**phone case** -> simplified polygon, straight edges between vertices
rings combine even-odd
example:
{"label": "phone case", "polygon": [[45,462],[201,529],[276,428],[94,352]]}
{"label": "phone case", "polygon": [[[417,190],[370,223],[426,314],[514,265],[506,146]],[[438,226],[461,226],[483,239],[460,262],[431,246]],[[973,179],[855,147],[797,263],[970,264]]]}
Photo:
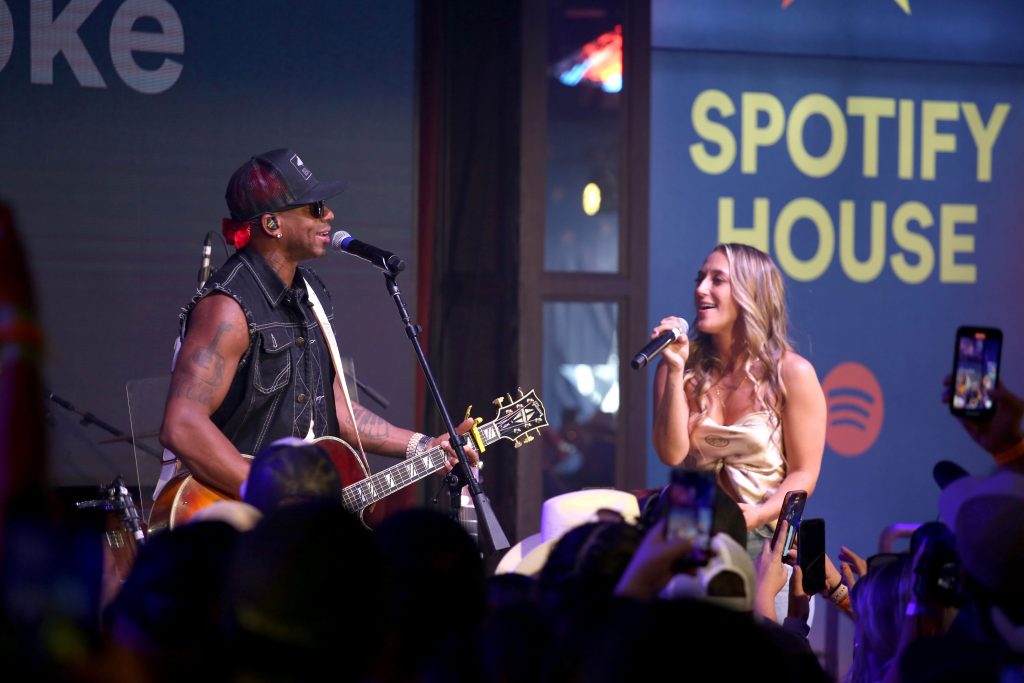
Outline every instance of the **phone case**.
{"label": "phone case", "polygon": [[798,545],[798,562],[803,574],[802,588],[807,595],[823,592],[825,588],[825,519],[804,519],[800,525]]}
{"label": "phone case", "polygon": [[998,328],[969,326],[960,326],[957,331],[954,352],[950,406],[951,412],[954,416],[971,419],[988,419],[995,413],[995,404],[990,392],[998,383],[1003,333]]}
{"label": "phone case", "polygon": [[787,534],[786,545],[782,552],[783,556],[783,562],[789,564],[793,563],[788,558],[788,554],[792,546],[792,542],[799,530],[800,523],[807,496],[806,490],[793,490],[786,493],[778,518],[772,540],[772,548],[774,549],[779,541],[781,523],[784,519],[789,522],[790,529]]}

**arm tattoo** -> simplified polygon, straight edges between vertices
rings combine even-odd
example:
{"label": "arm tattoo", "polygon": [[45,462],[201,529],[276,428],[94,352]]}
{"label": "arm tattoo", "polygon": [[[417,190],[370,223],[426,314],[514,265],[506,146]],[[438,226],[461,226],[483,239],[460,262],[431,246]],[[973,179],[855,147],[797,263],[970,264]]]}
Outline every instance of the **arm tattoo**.
{"label": "arm tattoo", "polygon": [[208,347],[197,349],[193,354],[191,360],[198,369],[205,371],[209,375],[205,377],[197,376],[201,380],[215,386],[220,384],[223,379],[224,358],[217,349],[219,341],[224,332],[231,329],[231,324],[222,322],[216,332]]}
{"label": "arm tattoo", "polygon": [[361,434],[370,439],[385,439],[390,435],[391,425],[385,420],[379,416],[357,404],[353,403],[353,410],[357,426]]}
{"label": "arm tattoo", "polygon": [[182,398],[203,405],[207,405],[211,402],[213,395],[213,388],[207,384],[195,381],[187,377],[184,377],[171,385],[171,396],[178,398]]}
{"label": "arm tattoo", "polygon": [[215,391],[223,382],[224,357],[218,350],[219,341],[224,333],[231,329],[231,324],[221,322],[208,347],[199,348],[190,356],[191,364],[182,368],[171,388],[171,395],[177,398],[181,398],[200,404],[207,405],[212,401]]}

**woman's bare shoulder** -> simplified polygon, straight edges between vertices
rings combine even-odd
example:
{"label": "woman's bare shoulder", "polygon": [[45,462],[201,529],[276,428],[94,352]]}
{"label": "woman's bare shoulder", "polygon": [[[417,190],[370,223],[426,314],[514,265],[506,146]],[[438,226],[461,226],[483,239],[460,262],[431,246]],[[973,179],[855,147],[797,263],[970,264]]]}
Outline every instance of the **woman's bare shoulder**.
{"label": "woman's bare shoulder", "polygon": [[787,384],[809,382],[818,383],[816,370],[810,361],[793,351],[787,351],[783,356],[781,360],[781,374],[783,382]]}

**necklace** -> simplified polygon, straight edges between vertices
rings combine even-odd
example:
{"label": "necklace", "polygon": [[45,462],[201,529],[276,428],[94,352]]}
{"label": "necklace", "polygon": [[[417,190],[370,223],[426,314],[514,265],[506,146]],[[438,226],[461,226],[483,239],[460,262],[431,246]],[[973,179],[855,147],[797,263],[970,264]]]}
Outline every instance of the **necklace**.
{"label": "necklace", "polygon": [[[724,408],[725,404],[723,401],[720,386],[725,378],[721,378],[714,384],[714,388],[716,396],[720,405]],[[733,387],[726,386],[728,393],[728,397],[731,398],[732,394],[743,385],[747,378],[745,374],[741,379],[740,382]]]}

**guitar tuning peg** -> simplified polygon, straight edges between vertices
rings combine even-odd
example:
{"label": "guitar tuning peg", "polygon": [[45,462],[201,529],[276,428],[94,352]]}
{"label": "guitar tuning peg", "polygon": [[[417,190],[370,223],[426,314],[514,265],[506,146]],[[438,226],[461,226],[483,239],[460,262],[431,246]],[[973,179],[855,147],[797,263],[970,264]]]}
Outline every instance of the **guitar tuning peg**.
{"label": "guitar tuning peg", "polygon": [[513,439],[513,443],[515,448],[519,448],[523,445],[521,441],[517,438],[518,439]]}
{"label": "guitar tuning peg", "polygon": [[470,404],[467,408],[464,416],[464,420],[470,418],[471,416],[472,408],[472,404]]}
{"label": "guitar tuning peg", "polygon": [[526,443],[532,442],[534,439],[533,435],[528,434],[524,437],[523,441],[524,445]]}
{"label": "guitar tuning peg", "polygon": [[514,400],[511,395],[511,393],[510,393],[506,395],[511,404],[512,402],[513,404]]}
{"label": "guitar tuning peg", "polygon": [[519,396],[520,399],[524,397],[525,396],[523,391],[521,387],[518,387],[517,389]]}
{"label": "guitar tuning peg", "polygon": [[500,396],[498,397],[492,401],[492,404],[496,406],[500,409],[503,405],[504,399],[504,397]]}

